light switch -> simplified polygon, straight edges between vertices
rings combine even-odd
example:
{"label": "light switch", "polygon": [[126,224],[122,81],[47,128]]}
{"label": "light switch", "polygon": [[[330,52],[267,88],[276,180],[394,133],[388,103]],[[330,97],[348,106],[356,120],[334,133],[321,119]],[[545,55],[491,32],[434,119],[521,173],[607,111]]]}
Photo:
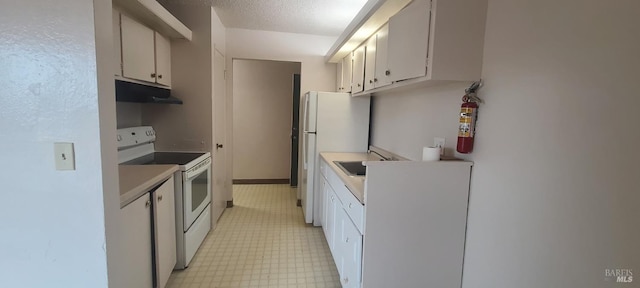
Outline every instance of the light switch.
{"label": "light switch", "polygon": [[56,170],[75,170],[75,166],[74,147],[73,143],[54,143],[55,162],[56,166]]}

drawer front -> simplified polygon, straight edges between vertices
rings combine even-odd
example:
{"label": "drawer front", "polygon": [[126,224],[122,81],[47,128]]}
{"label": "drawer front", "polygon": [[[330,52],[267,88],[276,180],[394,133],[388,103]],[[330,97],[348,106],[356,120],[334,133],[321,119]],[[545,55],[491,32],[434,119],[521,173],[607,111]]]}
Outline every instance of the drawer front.
{"label": "drawer front", "polygon": [[347,214],[351,218],[361,234],[363,234],[364,220],[364,205],[359,202],[358,200],[348,189],[344,183],[337,174],[331,167],[326,167],[327,180],[334,191],[338,197]]}
{"label": "drawer front", "polygon": [[339,195],[342,201],[343,207],[347,214],[351,219],[360,233],[360,234],[364,234],[363,228],[364,226],[364,205],[360,203],[356,197],[349,191],[347,187],[343,185],[341,191],[336,193],[340,193],[343,195]]}

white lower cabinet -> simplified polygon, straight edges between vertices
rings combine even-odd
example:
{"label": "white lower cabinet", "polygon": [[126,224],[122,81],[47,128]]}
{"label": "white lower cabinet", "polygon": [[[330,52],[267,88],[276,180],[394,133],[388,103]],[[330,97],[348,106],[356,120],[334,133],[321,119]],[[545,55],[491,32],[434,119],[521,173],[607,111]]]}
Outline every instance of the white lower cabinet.
{"label": "white lower cabinet", "polygon": [[344,209],[342,209],[336,213],[340,213],[340,223],[341,231],[339,240],[341,261],[342,265],[340,272],[340,280],[343,288],[352,287],[360,287],[360,279],[362,264],[362,242],[363,236],[357,229],[355,225],[349,217]]}
{"label": "white lower cabinet", "polygon": [[[364,206],[346,186],[348,175],[339,176],[340,170],[322,157],[321,165],[324,178],[325,219],[323,228],[339,273],[342,287],[386,288],[391,287],[461,287],[462,269],[466,226],[469,182],[472,163],[464,161],[441,161],[433,162],[411,161],[367,161],[367,174],[363,180]],[[335,159],[331,160],[359,160],[355,159]]]}
{"label": "white lower cabinet", "polygon": [[157,287],[164,288],[176,264],[177,259],[176,252],[176,237],[175,208],[174,179],[172,176],[152,193],[154,209],[155,245],[156,273],[156,279]]}
{"label": "white lower cabinet", "polygon": [[122,252],[120,262],[116,267],[119,271],[119,277],[114,277],[117,282],[113,287],[153,287],[152,259],[151,222],[151,203],[149,194],[147,193],[120,210],[120,219],[121,219],[119,235]]}
{"label": "white lower cabinet", "polygon": [[146,193],[133,202],[120,209],[120,226],[119,230],[120,260],[116,268],[119,272],[113,287],[132,287],[149,288],[153,287],[164,288],[176,263],[176,241],[175,218],[174,185],[174,178],[171,177],[157,188]]}
{"label": "white lower cabinet", "polygon": [[[325,203],[323,229],[335,263],[340,276],[340,281],[343,287],[360,287],[360,283],[362,266],[362,235],[347,212],[350,204],[358,200],[351,194],[345,195],[346,187],[337,186],[338,192],[335,191],[330,183],[333,182],[335,187],[337,175],[328,168],[320,171],[324,173],[322,181],[324,186],[323,193]],[[328,165],[324,161],[320,165]],[[330,177],[333,181],[326,179]],[[348,199],[349,196],[354,199]]]}

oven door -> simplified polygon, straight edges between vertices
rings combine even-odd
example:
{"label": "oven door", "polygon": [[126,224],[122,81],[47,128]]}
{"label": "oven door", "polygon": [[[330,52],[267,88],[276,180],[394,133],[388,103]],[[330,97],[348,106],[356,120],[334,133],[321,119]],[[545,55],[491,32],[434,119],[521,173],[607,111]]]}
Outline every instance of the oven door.
{"label": "oven door", "polygon": [[184,172],[183,173],[183,197],[184,231],[186,232],[211,201],[211,159],[207,158],[192,168]]}

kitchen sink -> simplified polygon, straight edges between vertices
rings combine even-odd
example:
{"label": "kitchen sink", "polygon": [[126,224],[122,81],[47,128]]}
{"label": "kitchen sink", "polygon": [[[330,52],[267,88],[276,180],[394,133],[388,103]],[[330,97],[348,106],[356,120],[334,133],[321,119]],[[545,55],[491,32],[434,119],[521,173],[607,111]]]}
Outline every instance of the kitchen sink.
{"label": "kitchen sink", "polygon": [[363,165],[363,161],[332,161],[347,174],[350,176],[362,176],[366,175],[366,166]]}

